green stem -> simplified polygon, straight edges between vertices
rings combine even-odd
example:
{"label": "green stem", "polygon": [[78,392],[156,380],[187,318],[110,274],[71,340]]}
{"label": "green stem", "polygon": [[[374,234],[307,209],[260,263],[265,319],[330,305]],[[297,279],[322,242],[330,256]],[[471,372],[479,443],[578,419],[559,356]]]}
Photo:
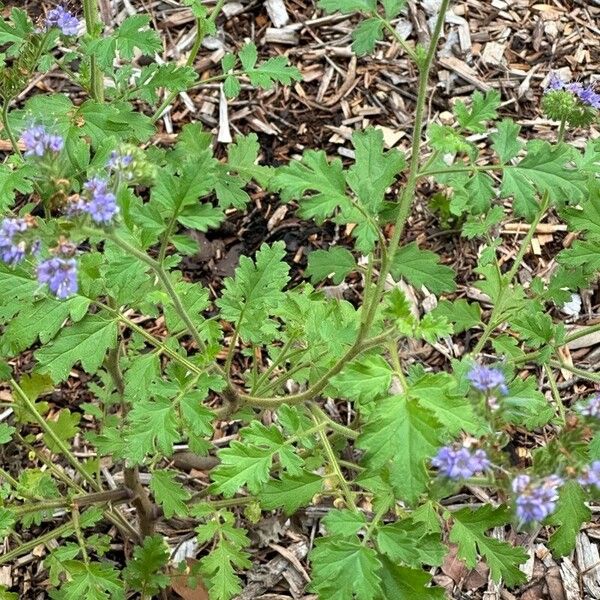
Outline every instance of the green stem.
{"label": "green stem", "polygon": [[13,550],[0,555],[0,565],[6,564],[11,562],[20,556],[26,554],[32,550],[37,546],[41,544],[45,544],[53,540],[73,534],[74,530],[73,524],[69,522],[50,531],[38,537],[23,543]]}
{"label": "green stem", "polygon": [[44,432],[49,437],[71,465],[92,488],[97,491],[102,491],[101,487],[96,481],[83,467],[64,442],[48,424],[44,417],[40,414],[35,405],[14,379],[10,379],[10,383],[19,398],[27,408],[39,426]]}
{"label": "green stem", "polygon": [[311,411],[320,419],[327,424],[328,427],[333,431],[349,439],[356,439],[359,437],[359,433],[350,428],[340,424],[335,421],[315,403],[311,403],[310,406]]}
{"label": "green stem", "polygon": [[[340,486],[347,506],[353,510],[357,509],[351,489],[342,472],[338,460],[326,434],[321,429],[318,433],[320,439],[331,467],[337,478]],[[313,419],[316,424],[321,423],[319,414],[317,412],[313,412]]]}
{"label": "green stem", "polygon": [[548,364],[545,364],[544,367],[550,386],[553,397],[561,418],[563,425],[566,425],[566,417],[565,408],[560,395],[554,375],[551,368]]}
{"label": "green stem", "polygon": [[[83,0],[83,9],[87,32],[90,37],[97,39],[100,34],[102,26],[99,16],[97,0]],[[104,102],[104,82],[102,70],[99,69],[96,56],[92,55],[90,60],[91,76],[91,92],[92,98],[98,102]]]}
{"label": "green stem", "polygon": [[504,165],[466,165],[464,166],[443,168],[439,169],[425,170],[418,172],[417,179],[429,176],[466,172],[468,173],[486,171],[501,171],[511,167],[510,166]]}
{"label": "green stem", "polygon": [[10,99],[6,98],[3,103],[2,110],[2,123],[5,131],[10,141],[13,151],[20,157],[22,157],[21,151],[20,151],[16,137],[15,137],[9,122],[8,113]]}
{"label": "green stem", "polygon": [[374,17],[378,18],[381,22],[385,29],[387,29],[393,36],[397,42],[402,48],[409,57],[409,58],[415,62],[417,62],[417,56],[413,49],[408,46],[405,39],[400,36],[396,30],[389,21],[377,13],[372,13]]}
{"label": "green stem", "polygon": [[339,373],[347,364],[351,360],[366,350],[380,345],[386,342],[393,333],[393,330],[366,341],[361,341],[355,342],[333,366],[318,380],[304,392],[299,393],[286,396],[277,396],[268,398],[258,397],[240,393],[238,398],[244,403],[259,408],[273,409],[285,403],[291,405],[299,404],[312,399],[324,389],[328,384],[331,378]]}
{"label": "green stem", "polygon": [[[196,38],[194,44],[186,61],[186,66],[190,67],[194,64],[202,43],[207,32],[215,22],[225,3],[225,0],[218,0],[210,15],[206,21],[202,18],[198,18],[196,22],[197,30]],[[155,112],[151,119],[154,122],[158,121],[174,99],[175,99],[179,92],[174,91],[169,93],[167,97]]]}
{"label": "green stem", "polygon": [[70,507],[74,505],[81,508],[92,504],[117,503],[127,501],[131,499],[131,492],[127,489],[121,489],[119,490],[111,490],[104,492],[86,494],[72,498],[63,498],[55,500],[46,500],[13,507],[9,506],[7,507],[15,513],[20,516],[37,512]]}
{"label": "green stem", "polygon": [[375,294],[368,310],[368,315],[361,329],[361,334],[368,332],[375,318],[378,306],[384,291],[386,278],[390,271],[412,206],[415,194],[419,168],[421,139],[425,117],[425,111],[430,71],[442,30],[450,0],[442,0],[431,41],[424,61],[419,65],[419,75],[417,101],[415,113],[412,143],[407,183],[400,197],[399,210],[386,258],[382,263]]}
{"label": "green stem", "polygon": [[580,330],[566,336],[564,342],[564,346],[576,340],[600,330],[600,323],[597,324],[590,326],[584,326]]}
{"label": "green stem", "polygon": [[278,353],[277,358],[273,360],[271,365],[259,376],[253,387],[253,394],[263,386],[267,381],[269,377],[274,371],[278,367],[286,360],[288,352],[292,345],[297,340],[292,336],[290,336]]}
{"label": "green stem", "polygon": [[599,383],[600,381],[600,374],[583,370],[573,366],[567,364],[562,361],[551,360],[550,365],[554,367],[566,370],[575,374],[584,379],[594,382]]}
{"label": "green stem", "polygon": [[522,261],[535,233],[537,226],[547,211],[549,204],[549,194],[545,192],[541,202],[540,209],[522,241],[518,252],[510,269],[503,279],[503,286],[494,305],[487,324],[473,351],[475,355],[479,354],[492,333],[499,324],[499,320],[503,309],[503,302],[507,291],[514,277],[522,264]]}
{"label": "green stem", "polygon": [[566,130],[566,120],[567,119],[563,118],[560,123],[558,134],[558,143],[562,143],[564,141]]}

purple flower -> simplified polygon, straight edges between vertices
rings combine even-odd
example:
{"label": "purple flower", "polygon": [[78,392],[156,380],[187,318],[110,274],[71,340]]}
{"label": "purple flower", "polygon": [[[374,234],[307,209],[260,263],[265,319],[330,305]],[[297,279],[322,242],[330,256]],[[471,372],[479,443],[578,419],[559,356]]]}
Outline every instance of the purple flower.
{"label": "purple flower", "polygon": [[582,103],[596,109],[600,109],[600,94],[594,91],[594,89],[592,85],[585,87],[580,82],[564,83],[556,73],[551,73],[549,79],[548,84],[545,91],[567,91],[578,97]]}
{"label": "purple flower", "polygon": [[559,76],[554,72],[552,72],[549,77],[548,83],[545,91],[557,91],[565,89],[565,84]]}
{"label": "purple flower", "polygon": [[592,86],[587,87],[583,88],[577,94],[582,103],[589,105],[591,108],[600,109],[600,94],[595,92]]}
{"label": "purple flower", "polygon": [[118,151],[113,151],[107,163],[107,166],[110,170],[119,172],[128,170],[131,166],[133,162],[133,156],[128,153],[124,154]]}
{"label": "purple flower", "polygon": [[595,486],[600,488],[600,461],[595,461],[589,466],[585,467],[578,481],[581,485],[586,486]]}
{"label": "purple flower", "polygon": [[61,151],[64,145],[64,141],[62,137],[58,135],[50,134],[43,125],[34,125],[22,132],[21,140],[25,146],[25,156],[36,156],[43,157],[47,151],[57,153]]}
{"label": "purple flower", "polygon": [[61,5],[60,5],[48,12],[46,20],[46,25],[47,29],[55,27],[60,28],[63,34],[67,36],[77,35],[79,28],[79,21],[72,13],[68,11]]}
{"label": "purple flower", "polygon": [[5,218],[0,225],[0,259],[4,262],[13,266],[24,259],[27,247],[26,241],[14,239],[21,233],[25,232],[28,228],[28,223],[26,219],[18,218]]}
{"label": "purple flower", "polygon": [[84,184],[85,189],[91,193],[91,197],[88,201],[81,204],[81,210],[89,214],[94,222],[102,224],[108,223],[115,217],[119,210],[116,202],[116,198],[114,194],[108,190],[108,182],[103,178],[95,177]]}
{"label": "purple flower", "polygon": [[577,411],[583,416],[593,417],[596,418],[600,418],[600,395],[597,394],[590,397],[585,404],[581,404],[577,407]]}
{"label": "purple flower", "polygon": [[516,501],[516,514],[521,523],[529,523],[537,521],[541,521],[554,512],[558,496],[558,488],[562,485],[563,481],[560,477],[553,475],[546,477],[537,484],[533,484],[529,475],[519,475],[513,481],[512,485],[513,491],[517,494]]}
{"label": "purple flower", "polygon": [[496,391],[505,396],[508,392],[504,375],[499,369],[487,367],[483,365],[475,364],[468,374],[468,378],[472,386],[478,390],[484,392]]}
{"label": "purple flower", "polygon": [[476,473],[485,471],[489,468],[490,462],[486,454],[483,450],[476,450],[472,455],[467,448],[461,448],[457,450],[450,446],[445,446],[440,449],[435,457],[431,460],[431,464],[439,469],[439,472],[446,477],[457,480],[470,478]]}
{"label": "purple flower", "polygon": [[56,296],[61,299],[65,299],[76,293],[78,289],[77,272],[77,261],[73,258],[64,258],[54,257],[41,262],[38,267],[37,274],[38,281],[42,284],[47,284],[50,291]]}

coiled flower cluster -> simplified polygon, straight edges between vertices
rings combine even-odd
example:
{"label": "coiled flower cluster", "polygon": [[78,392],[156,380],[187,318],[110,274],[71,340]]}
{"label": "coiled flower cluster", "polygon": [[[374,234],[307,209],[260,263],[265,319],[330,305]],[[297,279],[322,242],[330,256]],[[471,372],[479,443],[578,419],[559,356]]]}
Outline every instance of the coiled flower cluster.
{"label": "coiled flower cluster", "polygon": [[66,10],[64,6],[59,5],[48,12],[45,23],[47,31],[55,27],[59,28],[64,35],[69,36],[77,35],[80,26],[80,22],[70,11]]}
{"label": "coiled flower cluster", "polygon": [[64,140],[62,136],[50,133],[43,125],[33,125],[21,133],[21,140],[25,148],[25,156],[32,156],[43,157],[47,154],[57,154],[64,148]]}

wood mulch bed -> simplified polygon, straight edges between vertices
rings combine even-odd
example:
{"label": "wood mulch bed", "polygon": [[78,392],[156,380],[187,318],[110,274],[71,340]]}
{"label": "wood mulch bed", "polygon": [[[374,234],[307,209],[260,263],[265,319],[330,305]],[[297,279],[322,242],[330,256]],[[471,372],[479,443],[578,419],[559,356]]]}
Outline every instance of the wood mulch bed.
{"label": "wood mulch bed", "polygon": [[[290,88],[267,91],[244,90],[238,99],[224,105],[218,84],[205,84],[179,97],[161,121],[156,143],[166,143],[187,123],[199,121],[218,136],[218,152],[223,152],[229,134],[256,132],[261,143],[263,164],[283,164],[310,148],[320,148],[347,161],[352,159],[351,132],[369,125],[381,127],[387,146],[409,150],[417,74],[396,43],[379,43],[375,57],[357,58],[349,51],[354,18],[323,14],[311,0],[230,1],[218,21],[218,36],[206,40],[196,64],[204,79],[219,73],[219,61],[226,51],[239,49],[244,40],[253,39],[263,57],[284,54],[302,71],[304,79]],[[526,136],[554,139],[555,125],[540,116],[539,105],[543,82],[552,68],[568,79],[600,80],[600,1],[465,0],[453,2],[431,82],[428,120],[447,122],[453,101],[467,98],[476,90],[498,89],[503,95],[502,115],[518,119]],[[532,559],[523,566],[529,583],[511,592],[492,582],[483,562],[471,572],[451,552],[442,567],[434,572],[434,581],[448,590],[450,598],[575,600],[600,597],[600,563],[598,519],[591,521],[579,535],[573,556],[555,561],[546,546],[547,533],[543,528],[526,535],[498,529],[497,535],[526,546]],[[184,261],[186,276],[217,291],[223,278],[232,274],[240,255],[253,254],[263,241],[284,240],[296,279],[301,278],[308,252],[335,243],[350,243],[349,232],[330,225],[320,226],[297,219],[293,204],[281,205],[276,197],[252,189],[253,202],[245,214],[236,213],[217,231],[199,235],[201,253]],[[253,541],[254,568],[248,575],[241,599],[284,600],[317,598],[306,591],[311,572],[306,558],[327,506],[312,507],[290,520],[276,514],[248,527]],[[436,251],[458,272],[458,297],[478,297],[472,285],[478,245],[467,241],[429,209],[427,200],[436,192],[427,181],[422,184],[406,238]],[[100,0],[103,19],[109,28],[135,12],[149,12],[166,42],[161,59],[182,61],[194,41],[194,20],[190,9],[173,0]],[[522,282],[543,274],[553,267],[553,255],[571,241],[558,220],[549,215],[538,230],[520,273]],[[0,584],[19,587],[22,599],[46,598],[47,573],[41,565],[46,552],[43,546],[0,570]],[[412,40],[427,41],[429,23],[440,0],[408,1],[408,15],[397,20],[397,29]],[[441,370],[473,344],[465,335],[452,343],[410,348],[416,359]],[[190,522],[168,521],[160,526],[177,558],[193,560],[199,551]],[[564,358],[590,371],[600,365],[600,335],[590,335],[573,342]],[[89,400],[85,385],[90,377],[81,372],[47,398],[54,414],[63,407]],[[191,488],[202,489],[209,481],[204,465],[183,451],[175,462]],[[515,458],[526,464],[532,450],[554,434],[549,426],[538,436],[515,430],[513,444]],[[576,317],[557,316],[574,325],[598,322],[600,297],[596,288],[581,293],[582,309]],[[503,226],[501,251],[511,260],[525,228],[514,219]],[[565,371],[559,383],[567,404],[591,390],[589,385]],[[40,464],[14,446],[1,458],[8,469]],[[482,489],[470,487],[449,501],[455,505],[494,501]],[[36,81],[29,94],[65,89],[66,82],[53,73]],[[360,293],[360,280],[332,291],[355,301]],[[189,590],[181,580],[174,587],[184,600],[204,600],[202,592]],[[420,311],[436,300],[418,290],[407,289]],[[34,15],[42,14],[43,3],[37,0],[4,3],[28,9]],[[218,436],[222,444],[236,434],[236,423],[223,423]],[[570,140],[581,146],[600,131],[573,132]],[[116,560],[132,550],[117,538],[110,556]],[[25,374],[32,368],[32,357],[26,353],[17,361],[17,369]],[[107,464],[104,472],[113,483],[123,477]],[[484,136],[473,136],[483,154],[487,152]],[[160,331],[161,323],[142,319],[142,325]],[[82,438],[75,450],[84,454],[88,451]],[[237,369],[245,367],[240,357]]]}

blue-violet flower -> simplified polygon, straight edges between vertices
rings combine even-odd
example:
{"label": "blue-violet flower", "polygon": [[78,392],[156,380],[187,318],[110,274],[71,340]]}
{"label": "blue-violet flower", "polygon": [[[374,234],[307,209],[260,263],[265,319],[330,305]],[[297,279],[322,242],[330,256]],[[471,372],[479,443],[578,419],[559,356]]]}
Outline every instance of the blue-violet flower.
{"label": "blue-violet flower", "polygon": [[579,483],[584,486],[595,486],[600,488],[600,461],[595,461],[589,466],[585,467],[581,475],[578,479]]}
{"label": "blue-violet flower", "polygon": [[577,412],[583,416],[598,418],[600,418],[600,395],[596,394],[587,399],[587,401],[583,404],[579,404],[577,408]]}
{"label": "blue-violet flower", "polygon": [[73,258],[66,258],[54,257],[41,262],[38,266],[37,275],[38,281],[42,284],[47,284],[50,291],[56,296],[61,299],[65,299],[76,293],[78,289],[77,270],[77,261]]}
{"label": "blue-violet flower", "polygon": [[43,125],[33,125],[22,132],[21,139],[25,147],[25,156],[36,156],[43,157],[46,152],[57,153],[61,151],[64,145],[64,140],[61,136],[49,133]]}
{"label": "blue-violet flower", "polygon": [[435,457],[431,461],[432,465],[438,468],[440,473],[448,478],[457,480],[470,478],[476,473],[483,472],[489,468],[490,462],[485,451],[480,449],[472,453],[466,448],[456,449],[450,446],[445,446],[440,449]]}
{"label": "blue-violet flower", "polygon": [[28,228],[28,223],[26,219],[18,218],[5,218],[0,225],[0,259],[4,262],[13,266],[24,259],[26,251],[26,241],[15,239],[21,233],[25,232]]}
{"label": "blue-violet flower", "polygon": [[508,394],[508,389],[506,385],[506,380],[504,374],[499,369],[487,367],[487,366],[475,364],[468,373],[468,378],[472,386],[478,390],[484,392],[496,391],[504,395]]}
{"label": "blue-violet flower", "polygon": [[519,475],[513,480],[512,487],[513,491],[517,494],[516,501],[516,515],[521,523],[529,523],[537,521],[541,521],[554,512],[558,496],[558,488],[562,485],[563,481],[560,477],[553,475],[545,478],[536,484],[531,483],[531,478],[527,475]]}
{"label": "blue-violet flower", "polygon": [[114,194],[108,190],[108,181],[99,177],[95,177],[84,184],[85,189],[89,191],[91,195],[89,200],[81,205],[81,210],[89,214],[94,222],[101,224],[109,223],[119,211]]}
{"label": "blue-violet flower", "polygon": [[80,22],[72,13],[68,11],[61,5],[49,11],[46,20],[46,25],[47,29],[54,27],[60,28],[62,33],[67,36],[75,35],[78,33]]}

